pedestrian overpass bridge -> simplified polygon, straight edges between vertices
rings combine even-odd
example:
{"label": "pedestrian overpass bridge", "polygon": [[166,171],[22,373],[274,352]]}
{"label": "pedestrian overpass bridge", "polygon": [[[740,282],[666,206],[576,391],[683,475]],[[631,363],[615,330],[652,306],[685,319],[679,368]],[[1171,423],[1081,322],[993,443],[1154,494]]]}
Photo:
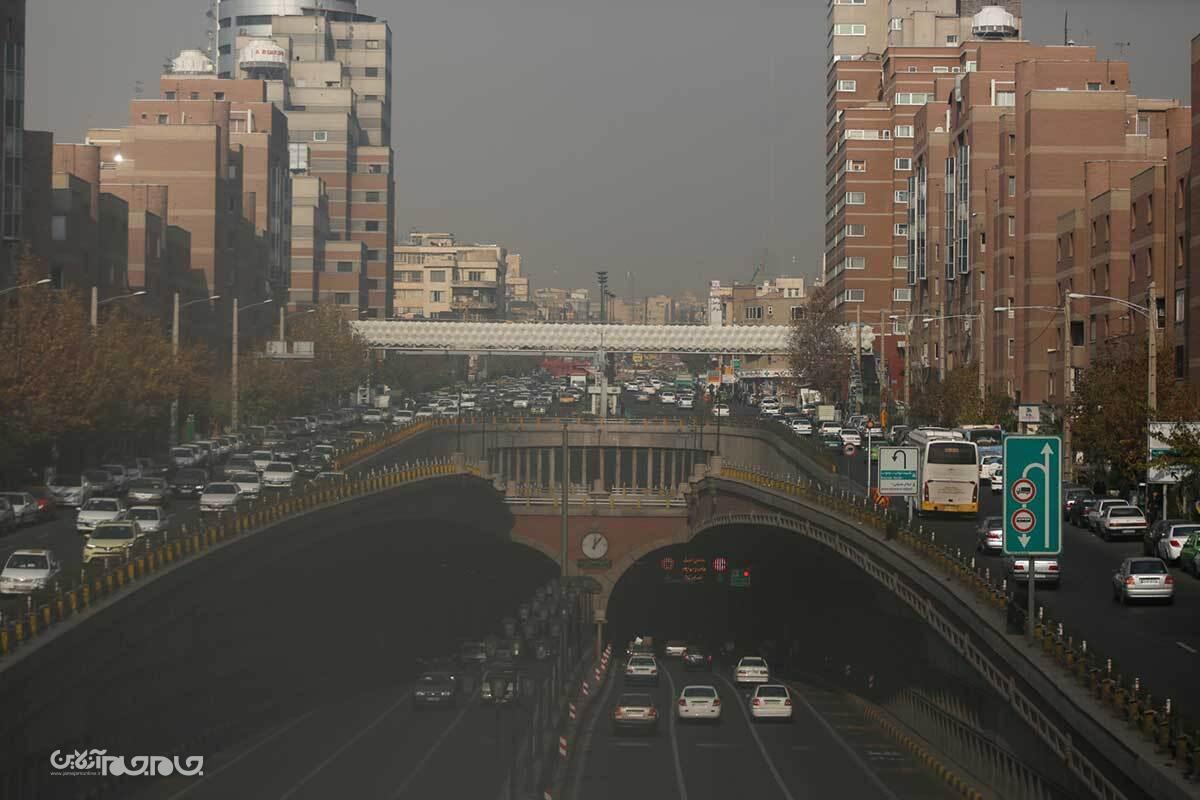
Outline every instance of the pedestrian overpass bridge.
{"label": "pedestrian overpass bridge", "polygon": [[367,320],[350,323],[372,349],[411,353],[484,354],[592,355],[600,351],[622,353],[784,355],[789,351],[790,325],[716,327],[693,325],[633,325],[477,322],[378,321]]}

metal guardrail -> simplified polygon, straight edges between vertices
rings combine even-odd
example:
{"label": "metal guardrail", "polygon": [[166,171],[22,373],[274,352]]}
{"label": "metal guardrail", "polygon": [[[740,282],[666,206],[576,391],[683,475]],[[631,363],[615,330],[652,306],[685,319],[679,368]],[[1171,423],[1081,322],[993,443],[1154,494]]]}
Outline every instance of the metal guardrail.
{"label": "metal guardrail", "polygon": [[[1136,731],[1189,779],[1200,779],[1200,728],[1176,709],[1168,697],[1157,701],[1139,677],[1117,669],[1114,662],[1084,640],[1077,642],[1066,631],[1065,622],[1052,620],[1041,606],[1032,632],[1046,662],[1088,690],[1114,721]],[[1019,617],[1008,622],[1025,624],[1019,603],[1010,602],[1008,580],[994,577],[989,569],[978,566],[975,558],[937,541],[936,533],[917,526],[915,530],[895,511],[887,511],[873,504],[867,497],[828,487],[814,481],[773,476],[750,468],[725,465],[716,478],[746,483],[810,502],[875,531],[885,539],[897,541],[940,574],[949,574],[957,583],[994,607],[998,612]],[[1069,764],[1072,770],[1101,797],[1121,797],[1121,793],[1075,750],[1066,736],[1027,699],[1012,697],[1018,711]],[[766,514],[732,514],[720,525],[735,521],[800,529],[805,525],[784,515]],[[904,599],[942,633],[953,628],[925,599],[913,596]],[[963,636],[953,643],[972,652],[963,654],[984,672],[988,659]],[[988,679],[1006,696],[1014,695],[1015,687],[998,675],[989,675]],[[714,527],[714,520],[706,520],[701,527]],[[859,562],[866,556],[847,553]],[[877,575],[884,583],[895,583]]]}

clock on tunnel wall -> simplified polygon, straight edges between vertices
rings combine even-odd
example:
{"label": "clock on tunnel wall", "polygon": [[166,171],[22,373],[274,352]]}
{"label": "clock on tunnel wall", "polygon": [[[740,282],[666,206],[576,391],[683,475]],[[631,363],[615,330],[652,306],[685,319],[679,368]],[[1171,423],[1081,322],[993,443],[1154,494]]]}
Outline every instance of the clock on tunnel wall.
{"label": "clock on tunnel wall", "polygon": [[584,556],[590,559],[596,560],[604,558],[608,550],[608,539],[602,534],[595,531],[591,531],[584,535],[581,541],[581,548]]}

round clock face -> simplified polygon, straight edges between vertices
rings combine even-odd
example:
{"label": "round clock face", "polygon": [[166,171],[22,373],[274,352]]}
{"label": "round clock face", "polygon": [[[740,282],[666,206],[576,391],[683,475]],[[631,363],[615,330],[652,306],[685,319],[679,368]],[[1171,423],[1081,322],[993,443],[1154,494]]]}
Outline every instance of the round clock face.
{"label": "round clock face", "polygon": [[604,557],[608,550],[608,542],[606,537],[602,534],[595,532],[589,532],[583,538],[581,544],[583,554],[587,557],[593,559],[599,559]]}

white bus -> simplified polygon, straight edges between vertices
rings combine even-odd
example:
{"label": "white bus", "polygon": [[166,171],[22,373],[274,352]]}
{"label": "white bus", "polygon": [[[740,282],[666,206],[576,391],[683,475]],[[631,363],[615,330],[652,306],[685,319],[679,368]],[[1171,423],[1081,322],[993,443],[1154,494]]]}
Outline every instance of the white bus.
{"label": "white bus", "polygon": [[907,443],[919,449],[918,464],[918,494],[914,504],[920,512],[944,512],[977,515],[979,507],[979,482],[978,449],[975,443],[964,438],[961,432],[935,428],[920,428],[908,434]]}

